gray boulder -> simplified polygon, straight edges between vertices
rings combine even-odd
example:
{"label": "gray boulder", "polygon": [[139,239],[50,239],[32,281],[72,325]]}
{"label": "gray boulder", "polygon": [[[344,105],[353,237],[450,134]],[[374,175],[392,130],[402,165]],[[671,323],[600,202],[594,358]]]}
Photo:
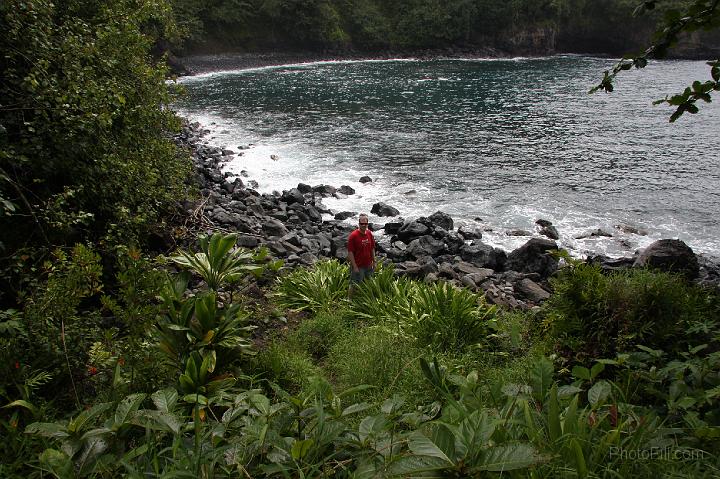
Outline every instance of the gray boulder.
{"label": "gray boulder", "polygon": [[404,224],[404,220],[401,218],[396,218],[398,219],[385,223],[384,228],[386,234],[394,235],[398,233]]}
{"label": "gray boulder", "polygon": [[414,239],[431,233],[431,230],[425,225],[417,221],[408,221],[402,225],[397,233],[397,238],[404,242],[408,243]]}
{"label": "gray boulder", "polygon": [[347,185],[342,185],[338,190],[338,192],[343,194],[346,195],[351,195],[355,194],[355,190],[351,187]]}
{"label": "gray boulder", "polygon": [[383,202],[379,202],[372,205],[371,213],[382,217],[391,216],[395,216],[399,215],[399,211],[395,208],[390,206]]}
{"label": "gray boulder", "polygon": [[465,239],[467,240],[482,239],[482,231],[480,228],[472,226],[463,225],[458,229],[458,233]]}
{"label": "gray boulder", "polygon": [[276,236],[281,237],[285,236],[288,232],[288,230],[283,223],[276,219],[269,217],[263,218],[262,229],[268,236]]}
{"label": "gray boulder", "polygon": [[504,251],[482,243],[476,243],[478,244],[464,245],[460,248],[459,253],[463,260],[481,268],[488,268],[496,270],[502,270],[505,263],[506,255]]}
{"label": "gray boulder", "polygon": [[694,279],[698,277],[699,273],[699,267],[698,258],[690,247],[681,240],[673,239],[661,239],[653,243],[643,250],[634,263],[634,267],[646,267],[659,269],[665,271],[683,274],[690,279]]}
{"label": "gray boulder", "polygon": [[293,188],[287,191],[284,191],[281,197],[281,200],[289,205],[295,203],[304,204],[305,199],[302,193],[297,188]]}
{"label": "gray boulder", "polygon": [[297,190],[304,194],[306,193],[310,193],[312,192],[312,188],[310,185],[302,183],[299,183],[297,186]]}
{"label": "gray boulder", "polygon": [[557,244],[552,240],[541,238],[532,238],[521,247],[513,251],[507,256],[506,269],[508,270],[526,273],[537,273],[543,278],[547,277],[556,271],[558,266],[558,260],[548,252],[557,249]]}
{"label": "gray boulder", "polygon": [[359,182],[365,184],[363,183],[368,183],[372,182],[372,179],[368,176],[362,176],[359,180]]}
{"label": "gray boulder", "polygon": [[514,290],[528,300],[534,303],[539,303],[546,300],[550,297],[550,293],[541,287],[540,285],[528,278],[526,278],[514,284]]}
{"label": "gray boulder", "polygon": [[436,239],[429,235],[425,235],[410,242],[406,250],[410,254],[416,258],[419,258],[425,256],[435,256],[441,253],[445,248],[445,244],[440,240]]}
{"label": "gray boulder", "polygon": [[559,238],[559,233],[555,226],[551,225],[547,226],[545,226],[540,228],[539,233],[542,235],[554,240],[558,240]]}
{"label": "gray boulder", "polygon": [[442,228],[447,231],[453,230],[454,223],[451,217],[447,214],[441,211],[438,211],[429,216],[427,219],[433,226],[438,226]]}
{"label": "gray boulder", "polygon": [[358,214],[354,212],[344,211],[338,213],[334,215],[334,219],[339,220],[344,220],[353,217],[357,215]]}

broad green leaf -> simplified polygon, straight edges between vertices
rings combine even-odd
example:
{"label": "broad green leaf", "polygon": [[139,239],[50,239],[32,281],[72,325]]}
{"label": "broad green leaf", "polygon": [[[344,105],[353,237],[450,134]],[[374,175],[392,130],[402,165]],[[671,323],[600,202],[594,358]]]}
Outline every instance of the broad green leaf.
{"label": "broad green leaf", "polygon": [[419,432],[415,432],[409,436],[409,449],[415,454],[421,456],[435,457],[444,461],[451,465],[454,465],[454,461],[446,455],[446,453],[436,444],[429,438]]}
{"label": "broad green leaf", "polygon": [[600,381],[594,385],[588,392],[588,400],[590,404],[594,407],[604,403],[609,396],[611,392],[611,386],[608,382],[604,381]]}
{"label": "broad green leaf", "polygon": [[113,429],[116,429],[129,422],[132,417],[136,412],[140,405],[145,399],[146,395],[142,393],[131,395],[123,399],[118,406],[115,413]]}
{"label": "broad green leaf", "polygon": [[480,471],[493,471],[498,472],[522,469],[543,462],[535,449],[530,444],[524,443],[516,443],[514,444],[504,444],[490,448],[486,452],[483,456],[482,463],[476,469]]}
{"label": "broad green leaf", "polygon": [[589,381],[591,380],[591,374],[589,369],[588,371],[588,368],[581,366],[574,366],[572,369],[572,376],[578,379]]}
{"label": "broad green leaf", "polygon": [[315,441],[311,438],[294,442],[291,448],[291,455],[293,459],[298,460],[303,458],[307,455]]}
{"label": "broad green leaf", "polygon": [[530,382],[533,389],[533,395],[537,400],[542,401],[545,397],[551,386],[553,381],[554,368],[552,363],[547,358],[543,357],[534,363],[530,373]]}
{"label": "broad green leaf", "polygon": [[69,437],[69,433],[67,431],[66,426],[55,423],[32,423],[25,428],[25,434],[34,434],[51,438],[64,438]]}
{"label": "broad green leaf", "polygon": [[375,416],[369,416],[364,418],[361,422],[358,429],[358,435],[361,442],[365,442],[370,437],[385,430],[388,424],[387,418],[383,415],[377,415]]}
{"label": "broad green leaf", "polygon": [[112,407],[112,403],[101,403],[81,412],[78,416],[70,421],[67,428],[69,432],[74,433],[82,431],[85,425],[90,421]]}
{"label": "broad green leaf", "polygon": [[358,413],[366,410],[372,407],[372,405],[364,402],[363,403],[359,403],[351,405],[347,407],[342,411],[341,416],[346,416]]}
{"label": "broad green leaf", "polygon": [[576,438],[572,438],[570,442],[570,447],[573,452],[576,467],[579,479],[580,478],[582,479],[588,476],[588,471],[586,462],[584,454],[582,449]]}
{"label": "broad green leaf", "polygon": [[178,394],[176,390],[172,388],[166,388],[168,389],[159,390],[152,394],[151,398],[155,406],[159,411],[167,413],[171,412],[174,408],[177,402]]}
{"label": "broad green leaf", "polygon": [[590,372],[590,376],[591,380],[594,380],[605,368],[605,364],[599,362],[594,365],[593,366]]}

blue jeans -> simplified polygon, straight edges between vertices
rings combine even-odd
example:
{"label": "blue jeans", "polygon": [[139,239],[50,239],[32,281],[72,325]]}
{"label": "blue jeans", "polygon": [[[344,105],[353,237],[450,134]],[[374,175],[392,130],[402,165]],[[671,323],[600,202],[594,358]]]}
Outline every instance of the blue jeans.
{"label": "blue jeans", "polygon": [[373,274],[374,270],[372,267],[362,268],[364,267],[359,267],[357,272],[354,271],[351,266],[350,271],[350,277],[351,281],[355,283],[361,283],[364,279],[371,278]]}

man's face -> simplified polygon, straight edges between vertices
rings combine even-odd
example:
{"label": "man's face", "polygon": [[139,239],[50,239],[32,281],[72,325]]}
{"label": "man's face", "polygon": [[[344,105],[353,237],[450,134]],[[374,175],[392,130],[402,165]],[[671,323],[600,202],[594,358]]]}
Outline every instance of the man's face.
{"label": "man's face", "polygon": [[366,217],[361,217],[359,220],[359,228],[361,232],[361,233],[365,233],[368,227],[368,218]]}

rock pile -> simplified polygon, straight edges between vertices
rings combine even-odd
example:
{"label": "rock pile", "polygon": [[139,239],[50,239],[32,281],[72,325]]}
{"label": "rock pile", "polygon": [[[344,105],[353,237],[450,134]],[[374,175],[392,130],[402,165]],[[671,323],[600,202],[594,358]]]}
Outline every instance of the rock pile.
{"label": "rock pile", "polygon": [[[266,246],[275,257],[283,259],[288,266],[311,265],[323,257],[347,259],[347,237],[354,228],[342,221],[358,214],[350,211],[332,212],[322,204],[323,198],[352,196],[356,191],[349,186],[311,185],[302,184],[281,193],[262,194],[257,191],[257,183],[224,174],[220,167],[237,153],[201,144],[201,137],[207,132],[196,123],[186,125],[176,140],[190,149],[197,172],[197,179],[203,198],[201,205],[186,205],[191,213],[201,206],[205,217],[218,227],[237,232],[239,236],[238,245],[248,248]],[[378,256],[394,264],[396,273],[431,282],[442,279],[484,293],[490,303],[516,308],[531,308],[549,297],[548,277],[558,269],[558,258],[551,253],[559,248],[552,237],[558,238],[557,231],[548,221],[538,220],[538,226],[547,238],[532,238],[521,247],[509,253],[482,242],[482,231],[475,227],[463,226],[455,230],[453,219],[446,213],[439,211],[427,217],[404,221],[396,209],[383,203],[377,203],[372,210],[375,215],[388,217],[388,223],[371,225],[373,231],[384,230],[377,243]],[[606,268],[625,267],[634,263],[656,265],[667,264],[667,260],[659,260],[642,256],[636,260],[614,263],[606,258],[594,258]],[[691,268],[696,274],[697,260]]]}

